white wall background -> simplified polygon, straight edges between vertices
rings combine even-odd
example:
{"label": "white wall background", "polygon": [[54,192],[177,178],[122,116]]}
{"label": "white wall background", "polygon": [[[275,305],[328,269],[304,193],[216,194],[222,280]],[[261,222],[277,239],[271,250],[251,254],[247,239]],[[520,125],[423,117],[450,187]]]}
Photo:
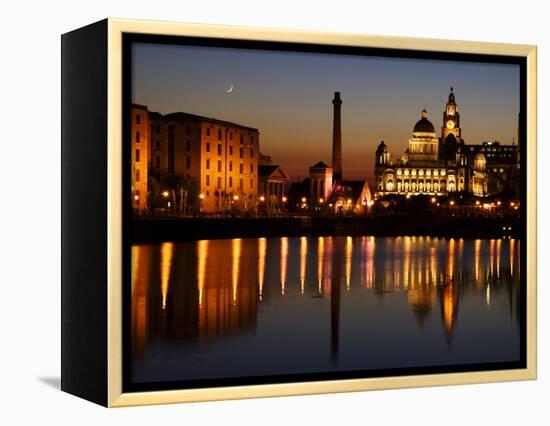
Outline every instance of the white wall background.
{"label": "white wall background", "polygon": [[539,381],[512,383],[238,401],[107,410],[58,391],[60,344],[60,34],[109,16],[119,17],[361,33],[537,44],[539,49],[539,188],[548,182],[543,159],[550,159],[545,130],[549,114],[550,35],[547,5],[542,1],[434,1],[320,1],[279,0],[270,2],[237,0],[167,1],[163,0],[103,1],[11,1],[2,2],[0,69],[0,286],[0,423],[7,425],[52,423],[88,425],[127,424],[275,424],[358,424],[487,425],[550,424],[550,385],[548,337],[549,308],[548,269],[543,262],[548,246],[549,196],[539,189]]}

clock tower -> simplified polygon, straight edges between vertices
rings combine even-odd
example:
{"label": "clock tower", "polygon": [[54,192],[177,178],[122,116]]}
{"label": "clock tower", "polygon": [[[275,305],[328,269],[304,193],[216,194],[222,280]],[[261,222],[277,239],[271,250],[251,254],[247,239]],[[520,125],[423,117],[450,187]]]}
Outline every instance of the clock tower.
{"label": "clock tower", "polygon": [[441,133],[442,142],[446,142],[449,135],[453,135],[455,140],[458,145],[462,144],[461,132],[460,123],[460,115],[457,109],[457,105],[455,100],[455,96],[453,91],[453,87],[450,87],[450,92],[444,113],[443,114],[443,124],[442,128]]}

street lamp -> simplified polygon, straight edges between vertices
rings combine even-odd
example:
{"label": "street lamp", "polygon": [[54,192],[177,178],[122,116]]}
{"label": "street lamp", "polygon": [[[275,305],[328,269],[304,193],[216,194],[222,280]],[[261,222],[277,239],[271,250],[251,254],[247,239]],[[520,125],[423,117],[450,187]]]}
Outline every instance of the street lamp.
{"label": "street lamp", "polygon": [[320,204],[323,204],[324,203],[324,199],[322,198],[320,198],[319,201]]}
{"label": "street lamp", "polygon": [[283,196],[282,199],[283,202],[287,202],[287,197],[285,196]]}
{"label": "street lamp", "polygon": [[261,197],[260,195],[260,200],[261,202],[265,201],[265,197],[262,195]]}
{"label": "street lamp", "polygon": [[134,197],[134,200],[137,201],[139,200],[139,195],[136,194]]}
{"label": "street lamp", "polygon": [[203,193],[200,193],[199,195],[199,199],[202,200],[204,200],[205,196]]}
{"label": "street lamp", "polygon": [[451,206],[454,206],[455,202],[456,201],[451,200],[450,203]]}
{"label": "street lamp", "polygon": [[232,198],[236,201],[240,200],[239,199],[239,196],[237,195],[236,195]]}
{"label": "street lamp", "polygon": [[163,191],[162,194],[165,198],[168,198],[169,194],[169,192],[167,191]]}
{"label": "street lamp", "polygon": [[302,203],[306,203],[306,197],[302,197],[301,199]]}

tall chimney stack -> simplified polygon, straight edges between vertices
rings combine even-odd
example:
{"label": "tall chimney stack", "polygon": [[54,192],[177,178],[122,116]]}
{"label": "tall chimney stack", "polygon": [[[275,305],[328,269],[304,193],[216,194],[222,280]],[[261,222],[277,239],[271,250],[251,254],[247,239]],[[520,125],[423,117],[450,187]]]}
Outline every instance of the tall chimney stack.
{"label": "tall chimney stack", "polygon": [[342,180],[342,154],[341,131],[341,109],[342,101],[340,97],[340,92],[334,92],[334,98],[332,102],[334,107],[333,126],[333,137],[332,156],[333,178],[334,181]]}

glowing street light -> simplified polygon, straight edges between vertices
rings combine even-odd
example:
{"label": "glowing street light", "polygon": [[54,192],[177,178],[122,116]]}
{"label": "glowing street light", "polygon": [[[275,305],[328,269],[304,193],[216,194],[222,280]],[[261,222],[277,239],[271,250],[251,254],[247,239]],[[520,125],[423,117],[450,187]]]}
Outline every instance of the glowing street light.
{"label": "glowing street light", "polygon": [[165,198],[168,198],[169,194],[169,192],[167,191],[163,191],[162,194]]}
{"label": "glowing street light", "polygon": [[454,206],[455,202],[456,201],[451,200],[450,203],[451,206]]}
{"label": "glowing street light", "polygon": [[436,203],[436,198],[434,197],[431,198],[431,203],[434,204]]}
{"label": "glowing street light", "polygon": [[302,203],[306,203],[306,197],[302,197],[301,200]]}
{"label": "glowing street light", "polygon": [[261,202],[265,201],[265,197],[262,195],[261,197],[260,195],[260,200]]}
{"label": "glowing street light", "polygon": [[136,194],[134,197],[134,200],[138,201],[139,199],[139,195]]}
{"label": "glowing street light", "polygon": [[202,193],[199,194],[199,199],[203,200],[205,197],[206,196]]}
{"label": "glowing street light", "polygon": [[324,203],[324,199],[322,198],[320,198],[319,201],[320,204]]}
{"label": "glowing street light", "polygon": [[240,200],[239,199],[239,196],[237,195],[236,195],[232,198],[236,201]]}
{"label": "glowing street light", "polygon": [[287,197],[285,196],[283,196],[282,199],[283,202],[287,202]]}

